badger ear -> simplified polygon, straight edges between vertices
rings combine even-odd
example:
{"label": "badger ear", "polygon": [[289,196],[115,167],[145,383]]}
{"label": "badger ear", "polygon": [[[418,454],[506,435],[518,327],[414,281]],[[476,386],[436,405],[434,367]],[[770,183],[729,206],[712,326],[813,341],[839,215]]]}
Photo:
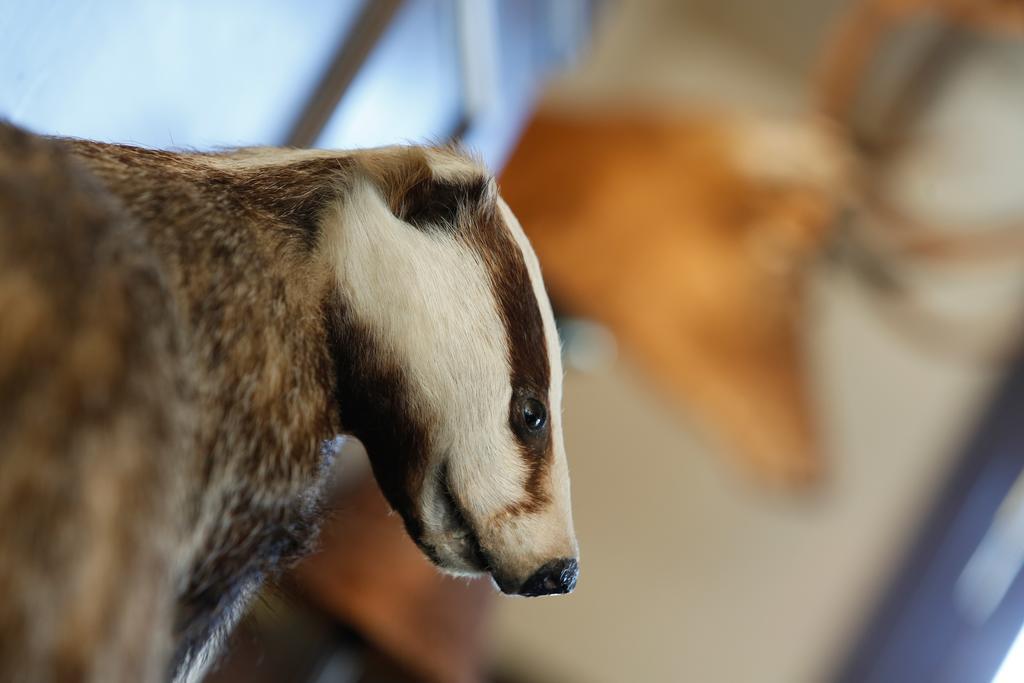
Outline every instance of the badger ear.
{"label": "badger ear", "polygon": [[474,174],[450,178],[439,178],[434,175],[423,149],[414,147],[395,150],[371,160],[367,167],[389,208],[396,217],[418,228],[427,230],[436,229],[455,231],[459,225],[461,216],[479,210],[492,194],[493,181],[484,174]]}
{"label": "badger ear", "polygon": [[456,230],[460,223],[460,216],[474,215],[483,206],[488,193],[490,180],[482,175],[464,178],[440,179],[432,177],[420,180],[409,187],[399,201],[395,216],[421,229],[435,229]]}

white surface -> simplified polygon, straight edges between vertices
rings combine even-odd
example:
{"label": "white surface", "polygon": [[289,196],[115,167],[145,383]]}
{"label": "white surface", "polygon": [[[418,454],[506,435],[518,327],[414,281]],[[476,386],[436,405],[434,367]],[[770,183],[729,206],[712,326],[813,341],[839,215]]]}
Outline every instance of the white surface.
{"label": "white surface", "polygon": [[991,683],[1017,683],[1024,679],[1024,630],[1022,630],[1015,639],[1007,655],[993,679]]}

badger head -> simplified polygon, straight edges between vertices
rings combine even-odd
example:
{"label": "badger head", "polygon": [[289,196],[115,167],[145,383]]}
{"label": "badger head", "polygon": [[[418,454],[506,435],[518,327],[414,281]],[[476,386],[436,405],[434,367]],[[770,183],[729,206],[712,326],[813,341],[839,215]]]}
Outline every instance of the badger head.
{"label": "badger head", "polygon": [[326,250],[338,282],[332,336],[339,355],[337,394],[343,427],[364,444],[380,487],[416,543],[436,565],[454,574],[489,574],[503,592],[530,596],[570,592],[575,584],[578,566],[560,414],[562,372],[555,324],[535,256],[517,220],[498,195],[495,182],[480,166],[450,149],[390,148],[357,153],[349,192],[329,213]]}

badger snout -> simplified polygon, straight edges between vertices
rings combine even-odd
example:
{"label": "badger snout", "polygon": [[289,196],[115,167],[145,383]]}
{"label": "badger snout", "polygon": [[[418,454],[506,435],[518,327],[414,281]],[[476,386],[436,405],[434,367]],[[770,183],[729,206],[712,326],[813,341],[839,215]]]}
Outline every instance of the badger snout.
{"label": "badger snout", "polygon": [[545,564],[537,570],[524,582],[516,588],[498,585],[503,593],[530,597],[535,597],[571,593],[574,589],[577,581],[579,569],[578,562],[575,558],[555,559]]}
{"label": "badger snout", "polygon": [[489,575],[498,590],[506,594],[532,597],[565,594],[574,591],[579,571],[577,549],[570,516],[560,505],[526,514],[474,514],[469,505],[463,503],[477,487],[457,489],[447,466],[442,466],[436,478],[436,484],[425,508],[425,524],[421,526],[423,534],[415,540],[431,561],[443,570],[458,575]]}

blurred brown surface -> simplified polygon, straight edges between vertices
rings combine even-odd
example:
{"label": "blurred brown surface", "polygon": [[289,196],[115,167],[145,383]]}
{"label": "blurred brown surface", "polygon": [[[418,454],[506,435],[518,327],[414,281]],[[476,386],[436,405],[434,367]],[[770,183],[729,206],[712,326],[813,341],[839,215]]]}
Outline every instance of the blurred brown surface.
{"label": "blurred brown surface", "polygon": [[484,663],[485,628],[494,590],[486,580],[467,581],[444,576],[426,560],[409,539],[398,516],[391,513],[374,481],[368,476],[340,502],[338,512],[324,532],[321,543],[323,550],[296,567],[296,580],[312,602],[338,620],[351,625],[379,649],[424,680],[448,683],[479,681]]}
{"label": "blurred brown surface", "polygon": [[502,192],[519,217],[539,255],[552,296],[563,311],[604,321],[655,378],[704,420],[764,479],[800,484],[814,479],[821,467],[813,413],[809,399],[801,338],[805,275],[834,215],[834,191],[841,173],[838,147],[816,123],[774,124],[703,117],[668,118],[649,115],[575,117],[541,113],[529,127],[501,180]]}

